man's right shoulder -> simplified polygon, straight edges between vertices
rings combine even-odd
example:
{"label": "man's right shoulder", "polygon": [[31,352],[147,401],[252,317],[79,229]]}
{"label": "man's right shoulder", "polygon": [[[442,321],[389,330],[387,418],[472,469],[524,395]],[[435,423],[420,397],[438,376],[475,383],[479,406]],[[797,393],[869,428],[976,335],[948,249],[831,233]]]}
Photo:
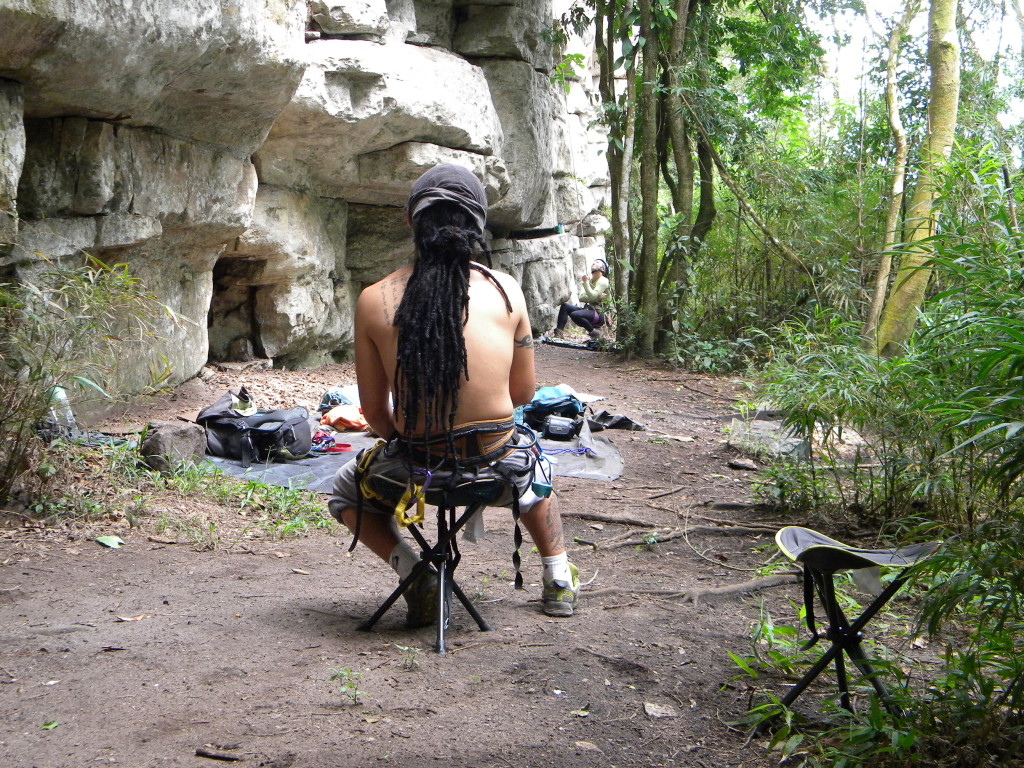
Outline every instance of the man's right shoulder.
{"label": "man's right shoulder", "polygon": [[392,324],[410,275],[409,267],[404,267],[363,289],[359,297],[358,303],[365,311],[380,312],[388,325]]}

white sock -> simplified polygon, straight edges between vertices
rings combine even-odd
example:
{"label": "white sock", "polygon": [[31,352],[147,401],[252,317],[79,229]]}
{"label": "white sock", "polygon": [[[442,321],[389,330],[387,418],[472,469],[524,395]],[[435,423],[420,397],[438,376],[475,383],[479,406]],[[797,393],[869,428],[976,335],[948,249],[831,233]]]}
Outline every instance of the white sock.
{"label": "white sock", "polygon": [[564,552],[558,555],[541,558],[543,566],[543,580],[546,584],[552,581],[560,581],[567,585],[572,586],[572,576],[569,568],[568,553]]}
{"label": "white sock", "polygon": [[401,579],[405,579],[420,560],[419,556],[411,547],[408,542],[403,539],[396,544],[391,553],[389,559],[389,563]]}

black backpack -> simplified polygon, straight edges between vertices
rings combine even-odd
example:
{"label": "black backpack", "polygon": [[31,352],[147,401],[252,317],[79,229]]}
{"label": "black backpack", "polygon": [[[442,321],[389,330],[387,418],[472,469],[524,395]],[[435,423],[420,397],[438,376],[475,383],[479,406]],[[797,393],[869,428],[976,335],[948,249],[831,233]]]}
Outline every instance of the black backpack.
{"label": "black backpack", "polygon": [[237,393],[228,392],[215,403],[202,409],[195,421],[206,429],[207,451],[211,455],[240,460],[243,467],[249,467],[254,462],[264,462],[276,459],[297,459],[306,456],[312,448],[312,435],[308,412],[303,406],[285,410],[251,410],[252,398],[243,386]]}

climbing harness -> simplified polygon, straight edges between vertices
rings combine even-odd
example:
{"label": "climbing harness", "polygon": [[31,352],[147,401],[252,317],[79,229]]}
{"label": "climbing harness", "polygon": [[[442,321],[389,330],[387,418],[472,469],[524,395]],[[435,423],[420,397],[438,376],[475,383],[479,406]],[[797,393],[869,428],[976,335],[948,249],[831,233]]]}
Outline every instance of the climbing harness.
{"label": "climbing harness", "polygon": [[[442,507],[440,514],[450,513],[453,508],[478,502],[493,503],[509,492],[514,525],[512,562],[516,573],[516,589],[523,589],[520,552],[523,541],[520,520],[520,496],[531,487],[523,488],[524,479],[531,476],[543,453],[533,432],[510,419],[502,422],[476,422],[465,425],[438,439],[427,441],[397,436],[363,451],[357,459],[356,481],[357,491],[357,518],[350,551],[358,543],[364,499],[369,500],[377,509],[394,514],[397,525],[404,527],[424,523],[427,503]],[[542,499],[551,493],[550,467],[545,465],[543,482],[533,484],[534,494]],[[451,457],[450,447],[458,441],[463,449],[479,451],[474,455]],[[508,457],[518,451],[526,452],[521,462],[507,462]]]}

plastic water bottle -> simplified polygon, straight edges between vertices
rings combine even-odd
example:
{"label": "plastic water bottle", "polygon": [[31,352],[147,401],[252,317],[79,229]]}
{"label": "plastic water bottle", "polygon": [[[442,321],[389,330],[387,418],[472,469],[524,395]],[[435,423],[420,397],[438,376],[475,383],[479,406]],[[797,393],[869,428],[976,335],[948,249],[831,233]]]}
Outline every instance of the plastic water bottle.
{"label": "plastic water bottle", "polygon": [[53,386],[50,391],[50,414],[55,424],[73,429],[77,427],[71,406],[65,388],[58,386]]}

